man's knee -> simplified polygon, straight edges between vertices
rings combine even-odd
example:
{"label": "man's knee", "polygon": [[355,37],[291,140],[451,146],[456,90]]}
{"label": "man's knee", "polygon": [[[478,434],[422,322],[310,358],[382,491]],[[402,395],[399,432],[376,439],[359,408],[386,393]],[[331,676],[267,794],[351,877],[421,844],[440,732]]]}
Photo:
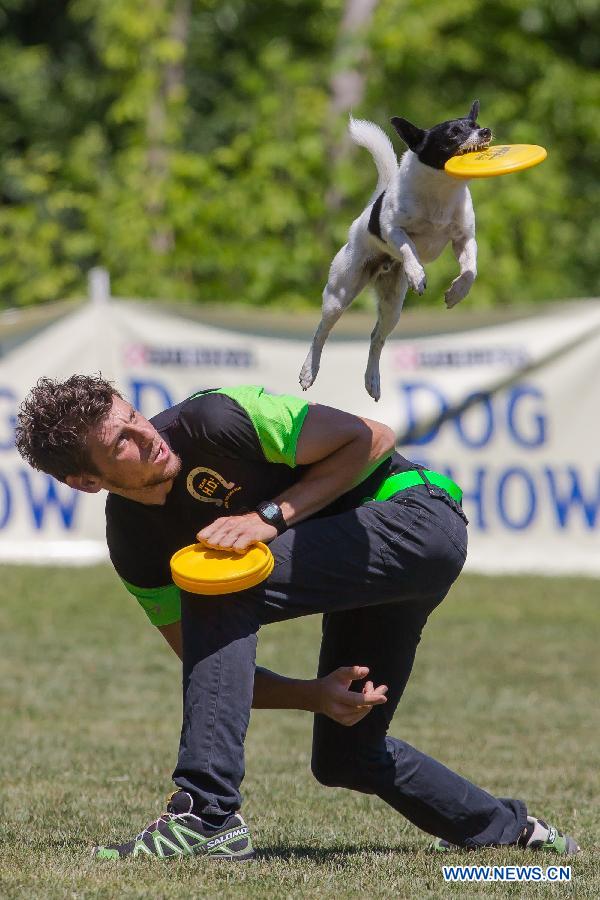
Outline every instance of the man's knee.
{"label": "man's knee", "polygon": [[339,783],[339,779],[341,768],[336,762],[336,760],[330,759],[327,755],[313,751],[311,762],[311,770],[313,775],[321,785],[329,787],[335,787],[346,786]]}
{"label": "man's knee", "polygon": [[374,793],[377,780],[377,766],[370,765],[368,760],[358,753],[350,755],[347,754],[336,756],[313,749],[311,764],[312,773],[318,782],[324,786],[331,787],[339,787],[369,793]]}

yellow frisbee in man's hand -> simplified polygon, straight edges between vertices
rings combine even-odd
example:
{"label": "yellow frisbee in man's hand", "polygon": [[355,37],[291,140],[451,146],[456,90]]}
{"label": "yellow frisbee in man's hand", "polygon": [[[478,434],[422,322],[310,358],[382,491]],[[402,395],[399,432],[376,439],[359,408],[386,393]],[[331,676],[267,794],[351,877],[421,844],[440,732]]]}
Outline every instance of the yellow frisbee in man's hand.
{"label": "yellow frisbee in man's hand", "polygon": [[172,557],[170,562],[173,581],[179,587],[189,592],[207,595],[223,594],[241,591],[258,584],[268,577],[274,566],[274,558],[269,548],[261,541],[250,546],[244,553],[227,550],[214,549],[200,543],[187,546],[177,551]]}
{"label": "yellow frisbee in man's hand", "polygon": [[512,144],[508,145],[494,145],[479,151],[465,153],[451,157],[445,164],[446,173],[456,178],[465,179],[494,177],[524,170],[539,164],[547,157],[547,150],[539,145],[527,144]]}

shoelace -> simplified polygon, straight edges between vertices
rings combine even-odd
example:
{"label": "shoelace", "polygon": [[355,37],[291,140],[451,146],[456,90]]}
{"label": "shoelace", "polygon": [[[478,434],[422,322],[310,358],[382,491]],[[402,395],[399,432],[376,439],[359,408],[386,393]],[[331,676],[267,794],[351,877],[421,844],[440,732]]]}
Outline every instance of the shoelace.
{"label": "shoelace", "polygon": [[157,828],[160,821],[166,822],[178,817],[176,814],[165,812],[154,821],[144,828],[142,832],[137,835],[136,840],[137,841],[143,840],[144,834],[149,833]]}
{"label": "shoelace", "polygon": [[[142,840],[144,835],[157,828],[160,821],[167,822],[183,814],[175,814],[167,811],[161,815],[153,822],[144,828],[142,832],[137,835],[136,841]],[[178,791],[175,791],[167,795],[166,801],[169,805],[173,798]]]}

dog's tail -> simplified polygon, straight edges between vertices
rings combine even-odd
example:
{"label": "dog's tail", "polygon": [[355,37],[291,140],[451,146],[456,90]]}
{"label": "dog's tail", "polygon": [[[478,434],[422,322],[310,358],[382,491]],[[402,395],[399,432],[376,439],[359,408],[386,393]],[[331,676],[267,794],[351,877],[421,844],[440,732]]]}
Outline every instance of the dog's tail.
{"label": "dog's tail", "polygon": [[349,127],[350,136],[354,142],[368,150],[374,159],[378,174],[378,180],[375,192],[376,196],[387,188],[395,175],[398,167],[396,155],[392,144],[389,138],[381,128],[374,123],[364,120],[357,120],[350,116]]}

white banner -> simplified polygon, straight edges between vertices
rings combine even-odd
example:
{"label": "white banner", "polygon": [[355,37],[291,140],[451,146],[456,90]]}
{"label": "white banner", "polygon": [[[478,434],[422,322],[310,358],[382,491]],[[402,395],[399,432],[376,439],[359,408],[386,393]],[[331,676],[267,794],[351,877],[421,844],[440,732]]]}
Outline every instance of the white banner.
{"label": "white banner", "polygon": [[[384,349],[382,364],[382,400],[377,404],[366,394],[363,383],[369,341],[339,341],[326,344],[321,370],[306,398],[382,420],[396,430],[402,454],[452,475],[465,491],[464,508],[471,522],[469,568],[486,572],[567,572],[600,575],[600,424],[600,301],[586,301],[554,312],[502,325],[418,339],[402,339],[402,324]],[[308,342],[236,333],[147,309],[142,302],[91,302],[34,337],[0,360],[0,558],[7,560],[88,562],[105,557],[103,498],[78,493],[27,467],[14,450],[14,420],[19,402],[40,375],[58,377],[102,371],[147,417],[200,389],[244,383],[262,384],[271,391],[299,393],[298,376]]]}

